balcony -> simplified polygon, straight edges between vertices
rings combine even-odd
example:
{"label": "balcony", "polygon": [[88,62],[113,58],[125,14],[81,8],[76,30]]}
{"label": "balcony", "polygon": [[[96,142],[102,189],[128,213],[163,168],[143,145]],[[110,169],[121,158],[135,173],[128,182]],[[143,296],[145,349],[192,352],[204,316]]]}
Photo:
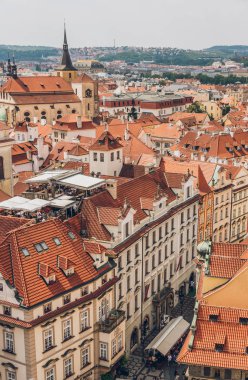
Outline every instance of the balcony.
{"label": "balcony", "polygon": [[98,322],[100,332],[106,333],[110,333],[120,325],[125,319],[125,311],[121,310],[112,310],[107,318],[103,321]]}
{"label": "balcony", "polygon": [[167,298],[169,294],[170,294],[174,291],[173,290],[170,286],[165,286],[162,290],[156,293],[153,297],[153,302],[155,303],[159,303]]}

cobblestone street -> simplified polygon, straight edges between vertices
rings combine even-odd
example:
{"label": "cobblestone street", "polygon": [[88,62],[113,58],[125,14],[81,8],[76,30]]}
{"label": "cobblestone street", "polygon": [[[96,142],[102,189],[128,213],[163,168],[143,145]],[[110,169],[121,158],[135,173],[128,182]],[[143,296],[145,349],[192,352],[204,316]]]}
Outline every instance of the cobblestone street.
{"label": "cobblestone street", "polygon": [[[125,367],[127,367],[129,371],[129,375],[128,379],[147,380],[163,379],[166,380],[173,380],[175,376],[175,370],[181,375],[185,367],[174,364],[169,367],[165,364],[162,369],[156,369],[146,368],[142,360],[142,347],[140,346],[129,356],[128,361]],[[187,295],[184,300],[183,305],[177,304],[172,311],[171,314],[173,318],[183,315],[184,319],[191,323],[193,316],[193,312],[194,308],[195,298]],[[151,342],[158,333],[159,332],[155,330],[145,339],[144,346],[145,348]]]}

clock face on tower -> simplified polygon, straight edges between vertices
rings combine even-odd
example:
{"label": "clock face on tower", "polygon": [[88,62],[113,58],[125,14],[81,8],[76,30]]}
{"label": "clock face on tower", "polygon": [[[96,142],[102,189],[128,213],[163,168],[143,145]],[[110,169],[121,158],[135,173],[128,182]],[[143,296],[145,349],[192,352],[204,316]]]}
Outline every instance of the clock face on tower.
{"label": "clock face on tower", "polygon": [[92,96],[92,91],[89,89],[88,88],[85,92],[86,99],[87,98],[91,98]]}

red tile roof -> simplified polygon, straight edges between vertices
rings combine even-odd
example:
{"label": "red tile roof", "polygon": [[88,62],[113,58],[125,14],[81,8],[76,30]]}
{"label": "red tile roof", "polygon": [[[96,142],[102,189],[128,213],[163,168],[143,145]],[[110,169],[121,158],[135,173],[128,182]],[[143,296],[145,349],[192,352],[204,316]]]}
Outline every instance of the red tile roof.
{"label": "red tile roof", "polygon": [[2,190],[0,188],[0,202],[7,200],[11,198],[11,196],[6,193]]}
{"label": "red tile roof", "polygon": [[89,148],[89,150],[104,151],[109,151],[121,148],[123,148],[123,147],[113,135],[108,131],[104,131],[96,140],[93,145]]}
{"label": "red tile roof", "polygon": [[82,206],[82,214],[85,219],[86,224],[89,236],[94,237],[100,240],[111,240],[111,234],[107,230],[104,224],[100,222],[98,208],[105,207],[119,209],[123,209],[126,202],[136,211],[134,218],[134,223],[138,223],[148,216],[142,206],[141,198],[144,198],[144,188],[146,198],[155,199],[158,191],[158,186],[160,187],[162,192],[167,196],[167,202],[169,203],[176,199],[176,197],[172,190],[169,188],[161,171],[159,169],[153,173],[144,175],[124,183],[119,184],[117,187],[117,199],[113,199],[107,190],[93,196],[84,200]]}
{"label": "red tile roof", "polygon": [[32,223],[32,221],[25,218],[21,218],[9,216],[4,216],[0,215],[0,243],[5,239],[7,234],[11,232],[10,231],[14,230],[20,227],[21,226],[26,225]]}
{"label": "red tile roof", "polygon": [[[239,318],[248,318],[248,310],[217,307],[215,307],[200,305],[197,318],[196,329],[193,342],[193,348],[189,349],[189,342],[192,336],[192,332],[190,332],[178,357],[178,361],[181,363],[203,366],[207,366],[219,368],[227,368],[244,370],[248,370],[248,363],[246,351],[248,344],[248,326],[240,323]],[[218,352],[215,348],[215,344],[224,344],[223,352]],[[218,315],[218,322],[211,322],[209,318],[211,314]]]}
{"label": "red tile roof", "polygon": [[73,92],[71,85],[61,77],[53,76],[26,76],[22,77],[18,77],[17,79],[11,77],[2,87],[1,91],[8,92],[12,94],[16,94],[21,93],[21,94],[30,93],[47,93],[51,92],[55,93],[66,92]]}
{"label": "red tile roof", "polygon": [[[89,255],[84,251],[82,239],[74,231],[75,239],[71,239],[68,234],[70,230],[67,226],[57,219],[53,219],[45,222],[29,226],[22,226],[9,234],[6,239],[2,242],[2,247],[0,251],[0,271],[3,275],[5,279],[9,281],[10,285],[15,287],[25,306],[31,306],[49,299],[75,287],[80,286],[93,279],[99,274],[93,265],[93,261]],[[68,277],[58,268],[57,259],[58,255],[62,256],[74,263],[74,274]],[[39,264],[49,267],[50,271],[56,275],[56,281],[48,285],[38,273],[36,268]],[[34,245],[43,241],[46,243],[49,248],[41,253],[37,252]],[[52,238],[58,237],[62,245],[57,246]],[[25,248],[29,251],[29,256],[25,256],[20,248]]]}
{"label": "red tile roof", "polygon": [[246,259],[243,255],[247,252],[248,246],[243,244],[216,243],[212,244],[212,250],[211,252],[209,269],[210,271],[210,275],[214,277],[228,278],[229,279],[233,277],[245,263]]}
{"label": "red tile roof", "polygon": [[170,173],[166,172],[165,175],[166,180],[169,187],[174,188],[180,189],[182,188],[182,184],[185,180],[186,175],[185,175],[181,173]]}

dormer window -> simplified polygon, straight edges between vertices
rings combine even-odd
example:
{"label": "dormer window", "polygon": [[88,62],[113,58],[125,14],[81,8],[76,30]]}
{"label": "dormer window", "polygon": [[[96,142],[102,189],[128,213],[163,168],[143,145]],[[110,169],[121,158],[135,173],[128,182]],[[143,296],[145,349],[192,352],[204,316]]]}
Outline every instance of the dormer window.
{"label": "dormer window", "polygon": [[218,344],[220,343],[216,344],[215,345],[215,351],[219,352],[223,352],[224,348],[224,344]]}
{"label": "dormer window", "polygon": [[243,325],[248,325],[248,318],[244,317],[240,317],[239,319],[239,323]]}
{"label": "dormer window", "polygon": [[56,281],[56,277],[55,274],[50,275],[48,278],[45,279],[47,283],[48,284],[52,284]]}
{"label": "dormer window", "polygon": [[218,315],[211,314],[210,316],[209,314],[209,320],[212,322],[217,322],[218,320]]}
{"label": "dormer window", "polygon": [[129,223],[126,223],[125,226],[125,237],[128,237],[130,233],[129,230]]}
{"label": "dormer window", "polygon": [[188,186],[187,189],[187,197],[188,199],[191,195],[191,186]]}
{"label": "dormer window", "polygon": [[40,276],[44,279],[47,284],[51,284],[55,282],[56,280],[56,276],[54,270],[46,264],[42,263],[38,263],[38,272],[39,276]]}
{"label": "dormer window", "polygon": [[68,277],[74,274],[74,267],[71,267],[65,270],[64,271],[66,276]]}

